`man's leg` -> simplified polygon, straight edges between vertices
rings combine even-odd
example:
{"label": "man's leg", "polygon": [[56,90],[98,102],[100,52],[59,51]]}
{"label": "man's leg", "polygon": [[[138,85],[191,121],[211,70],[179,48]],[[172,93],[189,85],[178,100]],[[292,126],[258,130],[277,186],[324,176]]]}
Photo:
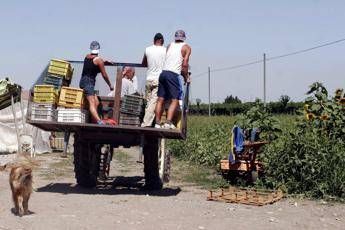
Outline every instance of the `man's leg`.
{"label": "man's leg", "polygon": [[160,75],[159,80],[157,96],[158,97],[156,106],[155,111],[156,121],[156,125],[161,125],[161,117],[163,113],[164,106],[164,102],[166,95],[166,91],[165,87],[166,82],[165,77],[166,79],[166,73],[164,70]]}
{"label": "man's leg", "polygon": [[161,121],[161,118],[163,111],[164,102],[164,98],[162,97],[158,97],[158,98],[155,110],[156,120],[156,124],[160,125]]}
{"label": "man's leg", "polygon": [[145,115],[143,120],[142,127],[148,127],[152,126],[153,121],[155,117],[155,110],[157,102],[157,95],[158,87],[157,85],[153,85],[149,84],[151,85],[147,85],[147,103],[145,111]]}
{"label": "man's leg", "polygon": [[179,105],[179,100],[175,99],[172,99],[168,109],[167,118],[167,123],[171,122],[174,117],[176,111]]}
{"label": "man's leg", "polygon": [[101,120],[100,119],[99,115],[98,114],[96,106],[95,95],[89,95],[91,96],[87,96],[87,99],[89,103],[89,110],[93,118],[97,121]]}
{"label": "man's leg", "polygon": [[179,99],[180,99],[183,92],[182,90],[182,86],[178,75],[174,73],[170,73],[167,80],[169,87],[167,91],[168,91],[168,94],[171,99],[171,102],[168,109],[167,116],[167,126],[165,127],[174,128],[175,128],[173,124],[172,125],[172,121],[174,117],[176,112],[179,105]]}

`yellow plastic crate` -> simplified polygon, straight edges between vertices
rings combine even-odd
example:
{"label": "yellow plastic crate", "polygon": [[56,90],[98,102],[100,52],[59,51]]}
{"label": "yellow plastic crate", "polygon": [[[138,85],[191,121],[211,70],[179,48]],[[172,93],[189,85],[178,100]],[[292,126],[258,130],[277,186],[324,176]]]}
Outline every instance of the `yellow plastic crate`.
{"label": "yellow plastic crate", "polygon": [[72,78],[74,69],[70,67],[71,68],[63,68],[56,66],[50,65],[48,68],[48,73],[64,77],[66,80],[70,80]]}
{"label": "yellow plastic crate", "polygon": [[54,74],[62,76],[67,76],[71,70],[67,68],[63,68],[50,65],[48,68],[48,73]]}
{"label": "yellow plastic crate", "polygon": [[58,104],[60,107],[71,108],[75,108],[79,109],[83,108],[83,104],[78,103],[74,103],[63,101],[59,101]]}
{"label": "yellow plastic crate", "polygon": [[62,87],[61,90],[58,105],[61,106],[69,108],[81,108],[83,104],[83,90],[79,88],[66,87]]}
{"label": "yellow plastic crate", "polygon": [[56,93],[36,93],[35,92],[33,101],[36,103],[49,103],[56,104],[57,100],[57,98],[58,98]]}
{"label": "yellow plastic crate", "polygon": [[41,93],[57,93],[57,91],[54,86],[55,85],[35,85],[34,87],[34,91],[35,95],[37,93],[43,92]]}
{"label": "yellow plastic crate", "polygon": [[71,68],[71,64],[68,62],[64,60],[56,59],[52,59],[50,62],[50,66],[53,66],[61,68],[69,69]]}

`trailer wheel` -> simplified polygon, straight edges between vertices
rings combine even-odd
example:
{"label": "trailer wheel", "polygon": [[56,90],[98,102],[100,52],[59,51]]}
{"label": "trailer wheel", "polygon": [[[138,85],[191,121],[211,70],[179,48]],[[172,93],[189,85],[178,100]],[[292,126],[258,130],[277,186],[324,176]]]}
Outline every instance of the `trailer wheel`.
{"label": "trailer wheel", "polygon": [[230,170],[226,171],[222,171],[222,175],[224,179],[225,179],[231,184],[236,184],[237,182],[237,177],[239,176],[237,171],[233,170]]}
{"label": "trailer wheel", "polygon": [[159,143],[158,138],[154,137],[145,137],[145,141],[143,149],[144,157],[144,166],[145,180],[145,184],[144,189],[147,190],[158,190],[162,189],[163,185],[163,184],[159,176],[158,157]]}
{"label": "trailer wheel", "polygon": [[95,144],[89,143],[76,135],[75,134],[74,151],[74,165],[75,177],[78,185],[89,188],[95,187],[97,183],[97,179],[99,168],[99,158],[100,146]]}
{"label": "trailer wheel", "polygon": [[171,152],[167,149],[166,148],[166,140],[164,139],[159,139],[158,161],[159,167],[159,176],[162,182],[166,183],[169,182],[170,178],[171,160]]}

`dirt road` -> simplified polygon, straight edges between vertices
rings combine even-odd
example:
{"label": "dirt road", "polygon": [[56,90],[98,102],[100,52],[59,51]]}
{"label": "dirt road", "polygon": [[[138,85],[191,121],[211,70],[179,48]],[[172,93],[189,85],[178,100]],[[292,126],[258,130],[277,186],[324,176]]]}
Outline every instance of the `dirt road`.
{"label": "dirt road", "polygon": [[135,162],[138,154],[132,149],[120,155],[113,161],[111,174],[115,177],[94,189],[84,189],[76,186],[70,159],[62,160],[58,154],[51,154],[38,156],[42,166],[34,173],[35,182],[34,186],[36,190],[33,194],[28,207],[35,213],[21,218],[14,215],[11,211],[12,205],[7,172],[0,172],[0,230],[5,229],[111,229],[131,230],[138,229],[148,230],[157,229],[181,229],[185,230],[194,229],[210,229],[214,230],[231,229],[345,229],[345,204],[332,204],[319,201],[298,200],[286,199],[275,204],[262,207],[256,207],[243,205],[206,201],[207,191],[175,181],[170,182],[162,191],[149,193],[141,192],[138,188],[142,182],[143,166]]}

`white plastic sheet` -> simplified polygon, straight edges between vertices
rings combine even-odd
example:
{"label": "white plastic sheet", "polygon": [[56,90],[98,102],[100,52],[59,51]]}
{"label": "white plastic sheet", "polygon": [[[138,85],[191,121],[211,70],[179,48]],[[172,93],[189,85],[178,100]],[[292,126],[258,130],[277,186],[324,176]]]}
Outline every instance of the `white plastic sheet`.
{"label": "white plastic sheet", "polygon": [[[49,143],[49,139],[50,133],[39,129],[26,123],[27,101],[22,101],[23,105],[24,118],[22,115],[20,107],[20,103],[16,103],[14,106],[19,130],[19,134],[31,135],[33,139],[33,142],[35,153],[41,154],[39,153],[52,152]],[[13,114],[11,106],[0,111],[0,153],[7,153],[16,152],[18,149],[18,143]],[[24,127],[23,124],[23,118],[24,120]]]}

